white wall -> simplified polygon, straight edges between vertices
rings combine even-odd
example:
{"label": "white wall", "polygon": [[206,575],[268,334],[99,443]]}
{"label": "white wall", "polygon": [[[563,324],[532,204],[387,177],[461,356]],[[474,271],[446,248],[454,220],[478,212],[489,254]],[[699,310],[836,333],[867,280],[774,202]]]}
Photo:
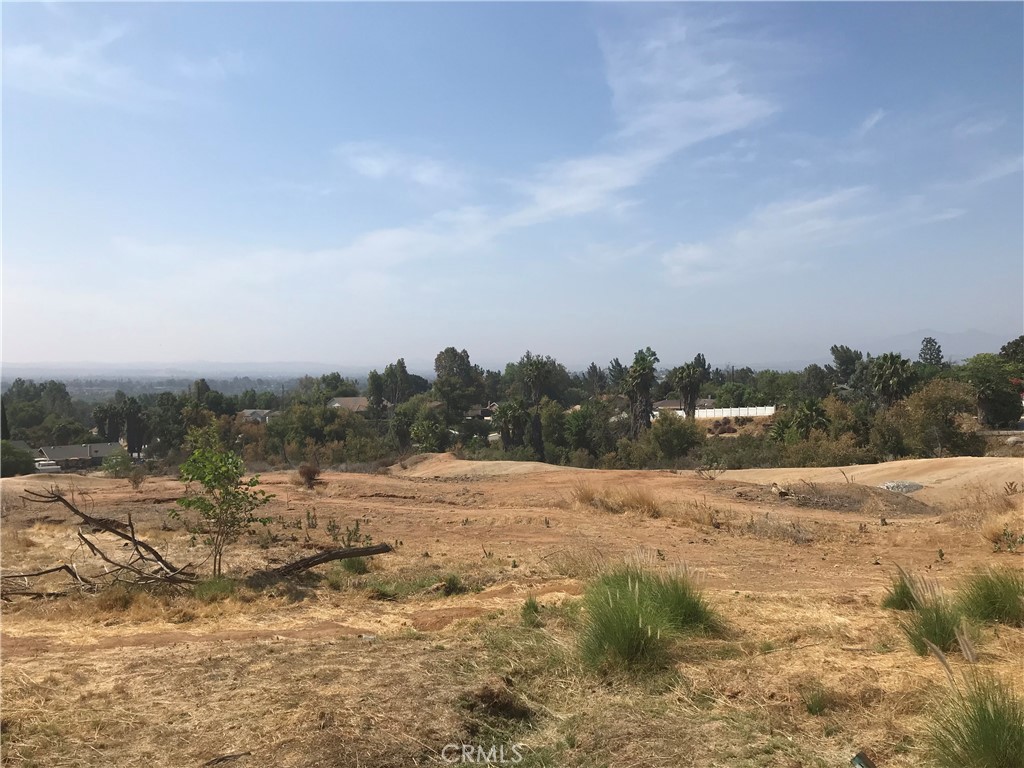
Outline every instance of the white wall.
{"label": "white wall", "polygon": [[[719,419],[727,417],[732,418],[740,417],[771,416],[775,414],[776,406],[758,406],[756,407],[737,407],[731,408],[697,409],[695,412],[695,419],[709,419],[707,420]],[[680,417],[685,418],[685,411],[679,410],[673,410]]]}

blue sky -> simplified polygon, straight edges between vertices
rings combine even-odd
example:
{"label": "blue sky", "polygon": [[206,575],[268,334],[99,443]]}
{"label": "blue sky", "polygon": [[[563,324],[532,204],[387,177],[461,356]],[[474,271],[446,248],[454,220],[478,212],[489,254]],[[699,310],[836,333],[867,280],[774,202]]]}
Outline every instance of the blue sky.
{"label": "blue sky", "polygon": [[446,345],[467,348],[475,361],[494,367],[531,350],[576,367],[653,346],[667,366],[704,352],[712,363],[763,363],[825,356],[833,342],[862,346],[920,328],[956,334],[974,328],[1007,340],[1024,331],[1024,5],[1006,4],[226,4],[8,5],[3,7],[3,361],[18,362],[322,361],[332,366],[379,367],[399,357],[425,365]]}

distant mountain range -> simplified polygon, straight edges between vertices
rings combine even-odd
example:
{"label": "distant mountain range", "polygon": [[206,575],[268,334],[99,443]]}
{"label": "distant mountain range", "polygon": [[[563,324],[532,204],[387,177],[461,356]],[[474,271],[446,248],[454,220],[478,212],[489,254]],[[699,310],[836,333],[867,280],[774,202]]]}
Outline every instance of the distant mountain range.
{"label": "distant mountain range", "polygon": [[[362,380],[371,369],[383,370],[388,361],[362,365],[342,365],[312,361],[238,362],[233,363],[202,361],[169,363],[155,362],[106,363],[98,362],[26,363],[3,363],[0,373],[5,384],[17,377],[39,379],[51,378],[60,379],[114,378],[137,379],[186,378],[192,379],[200,377],[223,379],[237,377],[276,379],[294,378],[304,375],[318,376],[335,370],[344,376]],[[835,343],[843,343],[874,355],[894,351],[916,361],[922,339],[930,336],[938,341],[947,360],[960,361],[982,352],[997,352],[1010,338],[974,329],[959,332],[947,332],[927,329],[883,337],[870,338],[858,344],[852,339],[837,338]],[[707,356],[713,367],[748,366],[757,369],[800,370],[812,363],[824,364],[831,361],[827,346],[823,349],[800,349],[789,359],[733,360],[708,350]],[[410,372],[432,378],[433,370],[429,363],[414,363],[407,358]],[[564,364],[571,370],[584,370],[588,364],[565,360]],[[479,360],[485,368],[504,367],[504,361]],[[671,365],[683,361],[663,361]]]}

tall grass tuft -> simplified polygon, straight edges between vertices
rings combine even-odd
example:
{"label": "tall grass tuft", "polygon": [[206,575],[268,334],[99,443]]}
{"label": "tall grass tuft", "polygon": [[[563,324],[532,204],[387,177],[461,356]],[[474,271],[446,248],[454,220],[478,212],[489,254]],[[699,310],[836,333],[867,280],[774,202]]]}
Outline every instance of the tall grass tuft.
{"label": "tall grass tuft", "polygon": [[541,625],[540,612],[540,606],[535,596],[529,594],[521,608],[521,617],[523,625],[527,627],[536,627]]}
{"label": "tall grass tuft", "polygon": [[921,656],[927,655],[930,643],[943,651],[952,651],[957,647],[958,637],[964,620],[963,616],[956,606],[940,596],[936,596],[921,602],[918,606],[901,624],[901,628],[916,653]]}
{"label": "tall grass tuft", "polygon": [[671,642],[677,635],[687,632],[710,632],[719,630],[722,624],[687,573],[681,570],[670,573],[656,573],[636,565],[621,566],[605,574],[587,590],[584,600],[586,615],[581,643],[582,656],[591,666],[625,668],[631,670],[656,668],[667,661]]}
{"label": "tall grass tuft", "polygon": [[669,657],[669,624],[664,614],[641,597],[639,583],[630,581],[624,588],[607,584],[602,580],[588,590],[584,599],[586,615],[581,643],[581,654],[591,667],[607,669],[624,669],[630,671],[652,670],[664,666]]}
{"label": "tall grass tuft", "polygon": [[953,684],[952,694],[933,714],[927,740],[928,751],[934,764],[941,768],[1024,768],[1024,702],[1010,689],[991,676],[976,672],[965,676],[965,683],[962,689],[957,687],[947,662],[940,656]]}
{"label": "tall grass tuft", "polygon": [[888,609],[905,611],[916,609],[919,604],[915,592],[914,578],[898,565],[897,573],[893,578],[890,586],[887,590],[886,594],[882,601],[881,606]]}
{"label": "tall grass tuft", "polygon": [[982,622],[996,622],[1019,627],[1024,626],[1024,571],[1006,568],[1000,569],[991,568],[971,575],[961,586],[958,596],[959,607],[965,615]]}

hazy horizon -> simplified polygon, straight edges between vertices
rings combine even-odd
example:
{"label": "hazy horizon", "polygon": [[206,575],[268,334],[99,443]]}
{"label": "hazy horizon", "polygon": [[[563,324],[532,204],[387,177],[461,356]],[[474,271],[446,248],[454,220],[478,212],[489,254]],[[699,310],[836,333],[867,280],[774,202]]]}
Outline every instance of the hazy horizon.
{"label": "hazy horizon", "polygon": [[516,360],[528,349],[576,369],[652,346],[667,366],[702,353],[715,365],[780,366],[827,359],[831,344],[917,353],[913,333],[949,338],[949,357],[991,350],[1024,332],[1024,7],[1020,4],[296,4],[46,4],[5,5],[3,30],[2,365],[285,365],[378,369],[400,357],[422,371],[444,347],[464,348],[485,368]]}

